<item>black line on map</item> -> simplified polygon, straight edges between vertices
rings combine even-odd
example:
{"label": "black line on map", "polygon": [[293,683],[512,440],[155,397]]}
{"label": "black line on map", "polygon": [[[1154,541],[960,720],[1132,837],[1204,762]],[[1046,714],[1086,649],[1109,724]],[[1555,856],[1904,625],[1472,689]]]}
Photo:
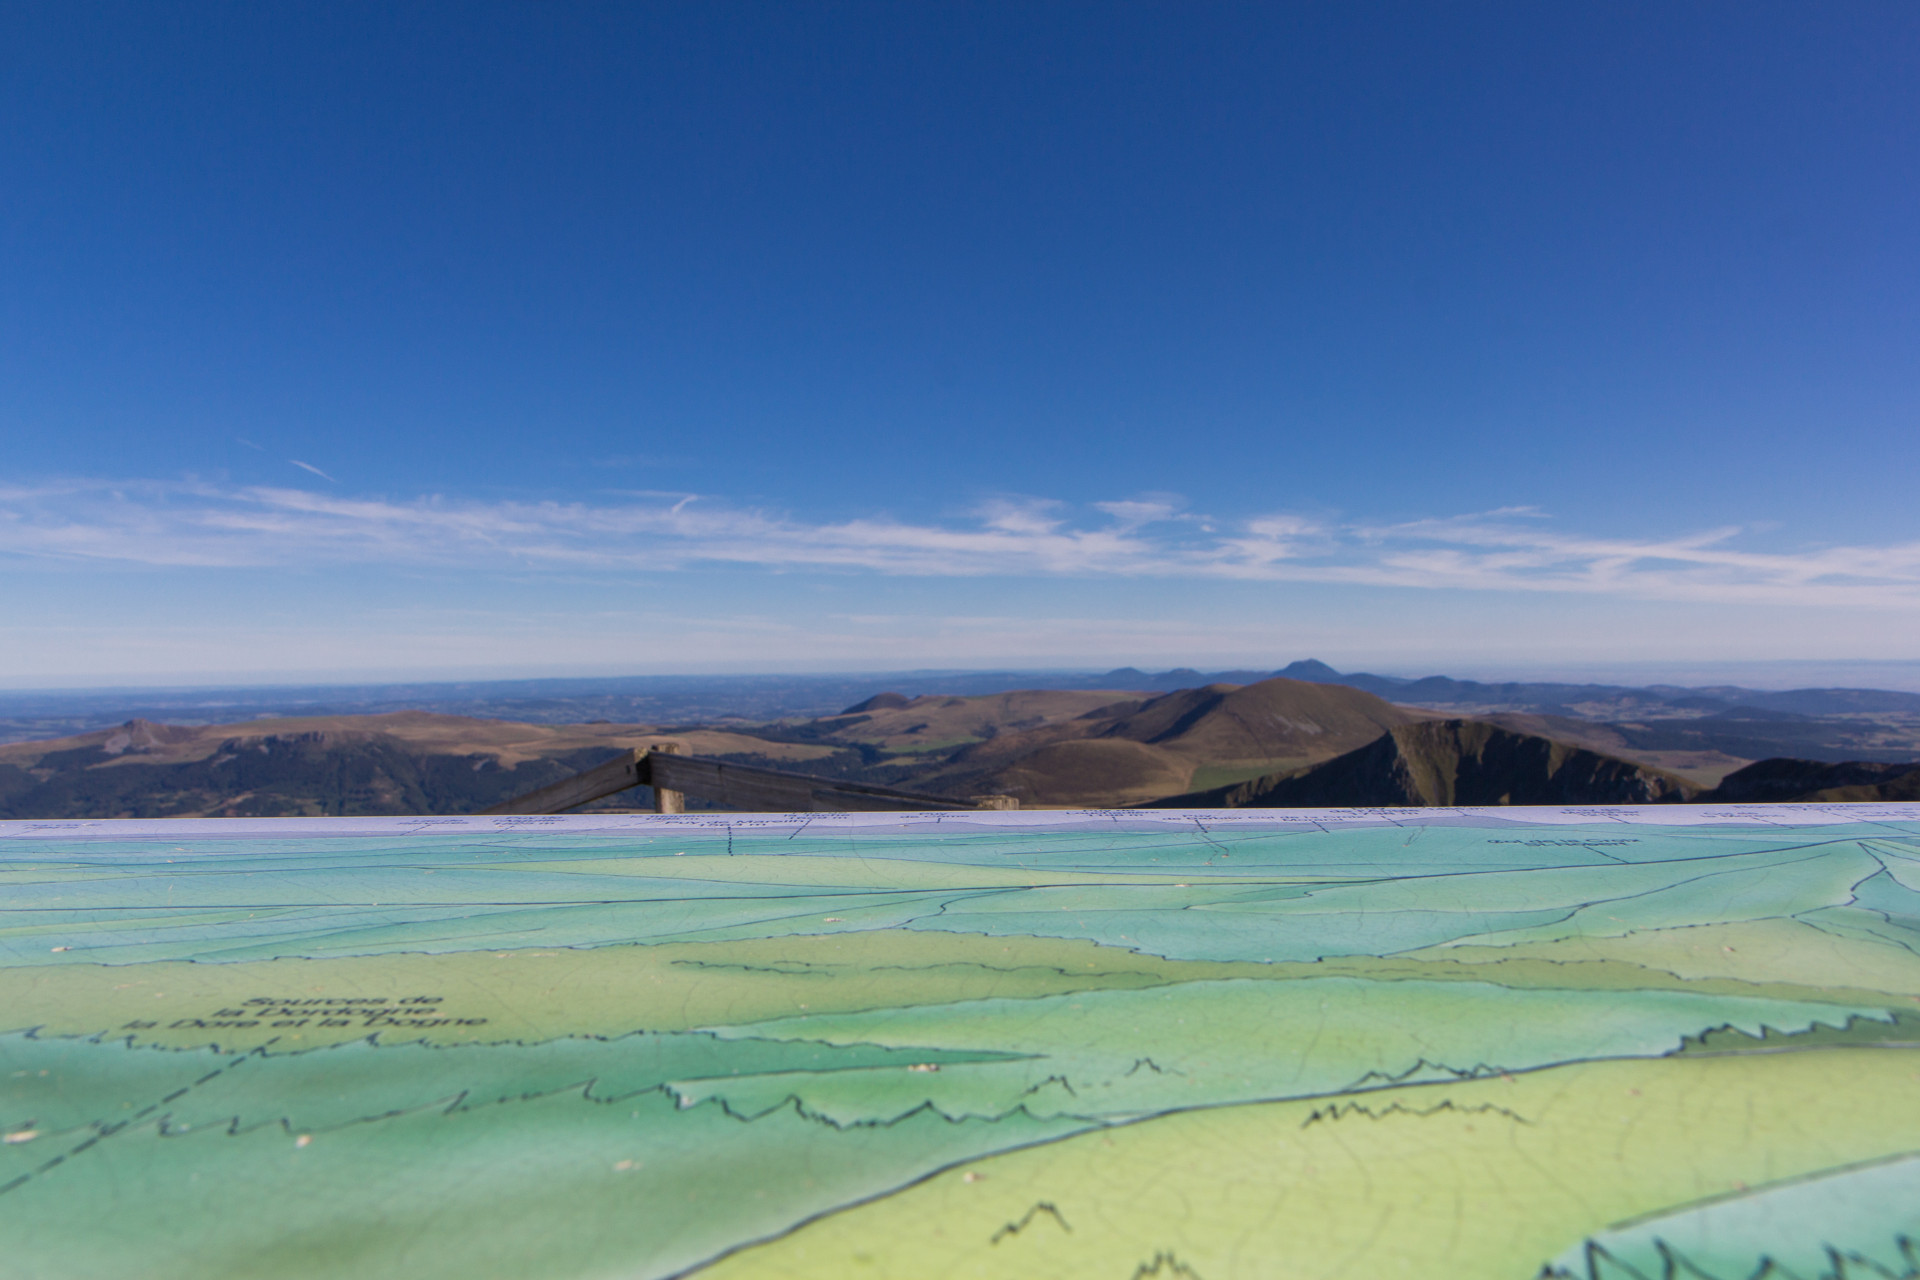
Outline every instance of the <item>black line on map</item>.
{"label": "black line on map", "polygon": [[1603,1230],[1618,1231],[1686,1212],[1821,1179],[1900,1163],[1920,1157],[1920,1150],[1909,1149],[1898,1153],[1815,1170],[1774,1181],[1681,1203],[1663,1206],[1651,1212],[1608,1224]]}
{"label": "black line on map", "polygon": [[992,1234],[989,1241],[990,1245],[996,1246],[1005,1238],[1016,1236],[1033,1224],[1040,1215],[1044,1214],[1063,1230],[1071,1234],[1073,1229],[1053,1203],[1046,1201],[1040,1201],[1031,1206],[1020,1219],[1004,1224]]}
{"label": "black line on map", "polygon": [[1435,1116],[1444,1112],[1464,1115],[1477,1114],[1498,1114],[1524,1124],[1534,1123],[1531,1119],[1511,1109],[1491,1103],[1462,1106],[1456,1106],[1450,1098],[1428,1108],[1408,1108],[1397,1101],[1377,1110],[1361,1102],[1342,1104],[1338,1103],[1312,1111],[1300,1125],[1304,1129],[1316,1123],[1340,1120],[1349,1116],[1358,1115],[1377,1120],[1393,1116],[1422,1118]]}
{"label": "black line on map", "polygon": [[1050,1086],[1057,1085],[1065,1090],[1071,1096],[1077,1098],[1078,1094],[1066,1076],[1058,1074],[1052,1074],[1041,1081],[1023,1090],[1020,1096],[1024,1098],[1034,1095]]}
{"label": "black line on map", "polygon": [[129,1119],[109,1123],[98,1119],[87,1123],[94,1133],[66,1151],[53,1157],[29,1173],[21,1175],[0,1187],[0,1197],[13,1192],[37,1177],[44,1175],[70,1158],[81,1154],[94,1147],[104,1139],[120,1133],[159,1108],[219,1078],[256,1055],[261,1055],[280,1038],[276,1036],[256,1048],[237,1055],[221,1067],[204,1075],[192,1084],[175,1090],[160,1101],[144,1108]]}

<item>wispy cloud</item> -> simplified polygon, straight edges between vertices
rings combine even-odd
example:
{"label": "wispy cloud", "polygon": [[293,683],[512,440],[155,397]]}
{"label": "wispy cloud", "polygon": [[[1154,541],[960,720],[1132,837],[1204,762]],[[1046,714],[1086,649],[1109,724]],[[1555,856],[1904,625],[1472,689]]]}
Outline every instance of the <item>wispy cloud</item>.
{"label": "wispy cloud", "polygon": [[475,570],[526,568],[666,572],[716,564],[939,577],[1201,578],[1432,589],[1583,593],[1672,600],[1920,608],[1920,544],[1757,550],[1743,544],[1743,531],[1727,527],[1668,538],[1607,537],[1568,532],[1537,510],[1521,508],[1399,523],[1338,522],[1282,512],[1232,520],[1185,512],[1179,500],[1159,495],[1101,503],[1083,511],[1046,499],[1004,498],[950,522],[881,516],[817,523],[689,494],[644,494],[600,502],[480,502],[430,497],[403,500],[187,482],[120,484],[77,482],[0,488],[0,554],[164,566],[236,567],[328,563],[431,564]]}
{"label": "wispy cloud", "polygon": [[289,459],[290,464],[302,469],[331,482],[337,483],[334,477],[313,464],[297,459]]}

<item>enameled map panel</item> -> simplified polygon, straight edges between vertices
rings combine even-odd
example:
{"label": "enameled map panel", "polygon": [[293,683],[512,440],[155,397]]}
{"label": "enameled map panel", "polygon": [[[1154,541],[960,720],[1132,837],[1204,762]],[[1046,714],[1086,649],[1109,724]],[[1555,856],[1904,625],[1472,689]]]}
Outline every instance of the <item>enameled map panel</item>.
{"label": "enameled map panel", "polygon": [[1920,808],[1845,805],[1532,810],[1093,812],[0,823],[0,1272],[27,1277],[787,1278],[1082,1277],[1095,1280],[1225,1280],[1230,1277],[1882,1278],[1920,1275]]}

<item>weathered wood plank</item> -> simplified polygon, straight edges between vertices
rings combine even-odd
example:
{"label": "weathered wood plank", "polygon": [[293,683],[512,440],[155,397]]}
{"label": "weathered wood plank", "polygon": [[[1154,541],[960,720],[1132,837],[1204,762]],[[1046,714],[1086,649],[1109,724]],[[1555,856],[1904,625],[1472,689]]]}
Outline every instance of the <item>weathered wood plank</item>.
{"label": "weathered wood plank", "polygon": [[481,810],[481,814],[496,815],[555,814],[586,804],[605,796],[650,782],[650,772],[647,765],[648,753],[634,748],[605,763],[550,785]]}
{"label": "weathered wood plank", "polygon": [[684,754],[684,743],[665,741],[650,744],[651,751],[635,750],[578,775],[481,811],[486,814],[549,814],[563,812],[637,785],[650,785],[654,790],[656,812],[682,813],[688,792],[724,808],[750,812],[800,812],[958,810],[1018,808],[1017,800],[999,795],[960,799],[735,764],[720,759]]}
{"label": "weathered wood plank", "polygon": [[735,764],[701,756],[654,756],[652,763],[656,786],[672,787],[733,810],[774,812],[821,811],[961,810],[975,807],[971,801]]}

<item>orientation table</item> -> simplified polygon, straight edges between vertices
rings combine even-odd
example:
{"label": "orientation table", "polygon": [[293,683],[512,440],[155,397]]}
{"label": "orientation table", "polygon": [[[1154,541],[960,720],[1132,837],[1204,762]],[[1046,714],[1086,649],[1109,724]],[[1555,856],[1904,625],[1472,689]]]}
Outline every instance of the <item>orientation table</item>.
{"label": "orientation table", "polygon": [[0,822],[0,1274],[49,1280],[71,1277],[734,1280],[977,1277],[1197,1280],[1261,1277],[1776,1280],[1920,1275],[1920,807],[1898,805],[1530,809],[1119,811]]}

